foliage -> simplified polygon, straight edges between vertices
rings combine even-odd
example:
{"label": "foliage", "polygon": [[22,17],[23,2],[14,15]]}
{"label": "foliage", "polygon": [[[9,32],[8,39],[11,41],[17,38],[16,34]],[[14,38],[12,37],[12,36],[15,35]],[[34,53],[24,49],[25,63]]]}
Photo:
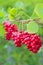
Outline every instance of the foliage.
{"label": "foliage", "polygon": [[[5,40],[4,36],[5,32],[2,24],[4,20],[5,21],[8,20],[10,24],[11,23],[14,23],[18,26],[19,30],[26,30],[31,32],[32,34],[34,32],[40,35],[42,40],[43,40],[43,27],[42,29],[43,24],[41,27],[41,25],[37,25],[37,23],[35,24],[33,23],[37,21],[38,18],[39,20],[40,21],[38,22],[43,23],[43,0],[0,0],[0,65],[43,65],[43,58],[42,60],[43,56],[43,50],[42,52],[43,47],[41,48],[37,54],[34,54],[28,51],[25,47],[25,45],[20,48],[16,48],[13,43],[14,42],[10,41],[9,42]],[[27,19],[32,19],[33,24],[32,22],[29,26],[29,22],[27,26],[27,23],[25,24],[20,23],[22,22],[18,22],[16,21],[23,20],[29,20]],[[34,19],[36,19],[36,21],[33,22],[33,18]],[[14,20],[13,22],[11,21]],[[35,31],[34,29],[35,26]],[[41,57],[41,62],[40,60]],[[33,30],[32,28],[33,26]]]}

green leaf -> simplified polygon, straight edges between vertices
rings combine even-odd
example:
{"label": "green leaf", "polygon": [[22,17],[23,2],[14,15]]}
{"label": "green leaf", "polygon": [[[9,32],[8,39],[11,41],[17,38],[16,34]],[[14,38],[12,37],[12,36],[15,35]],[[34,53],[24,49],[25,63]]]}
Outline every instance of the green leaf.
{"label": "green leaf", "polygon": [[32,5],[27,5],[25,8],[25,13],[29,16],[31,16],[33,12],[34,8],[35,7],[31,4]]}
{"label": "green leaf", "polygon": [[16,9],[14,8],[10,8],[12,9],[8,8],[8,13],[12,16],[14,17],[16,14]]}
{"label": "green leaf", "polygon": [[34,11],[35,11],[35,13],[39,16],[37,17],[43,18],[43,4],[41,3],[39,4],[37,4]]}
{"label": "green leaf", "polygon": [[35,22],[31,21],[33,22],[29,22],[27,25],[27,31],[30,33],[37,33],[38,31],[38,26]]}
{"label": "green leaf", "polygon": [[12,17],[9,13],[8,18],[9,20],[13,20],[13,15]]}

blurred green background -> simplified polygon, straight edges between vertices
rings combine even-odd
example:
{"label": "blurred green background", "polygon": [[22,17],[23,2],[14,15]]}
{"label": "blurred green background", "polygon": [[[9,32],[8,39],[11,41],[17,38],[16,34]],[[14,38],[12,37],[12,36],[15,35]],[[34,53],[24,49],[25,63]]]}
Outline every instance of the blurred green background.
{"label": "blurred green background", "polygon": [[[43,44],[42,46],[38,52],[39,53],[35,54],[31,52],[26,49],[25,45],[21,46],[20,48],[16,48],[13,43],[13,41],[6,41],[4,37],[4,35],[5,31],[4,31],[2,23],[4,22],[2,21],[9,21],[11,23],[15,23],[18,27],[19,29],[29,31],[27,32],[34,33],[34,32],[37,33],[39,35],[40,35],[42,42],[43,40],[43,0],[0,0],[0,65],[43,65]],[[29,22],[27,26],[27,23],[25,24],[21,24],[21,22],[17,23],[19,22],[16,22],[16,20],[27,20],[30,19],[35,19],[37,20],[32,23],[29,24]],[[34,23],[37,21],[38,18],[39,20],[38,19],[39,23],[37,24],[38,23]],[[11,21],[14,20],[13,22]]]}

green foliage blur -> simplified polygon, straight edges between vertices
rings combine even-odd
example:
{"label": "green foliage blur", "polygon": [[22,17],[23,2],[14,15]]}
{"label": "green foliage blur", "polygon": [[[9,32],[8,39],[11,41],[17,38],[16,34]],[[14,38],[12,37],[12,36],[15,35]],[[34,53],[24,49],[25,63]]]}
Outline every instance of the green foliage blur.
{"label": "green foliage blur", "polygon": [[[40,22],[43,23],[43,0],[0,0],[0,65],[43,65],[43,46],[42,46],[37,54],[35,54],[26,49],[25,45],[21,46],[20,48],[16,48],[13,43],[13,41],[9,41],[5,40],[4,33],[5,35],[5,32],[2,24],[4,20],[5,21],[9,21],[11,23],[15,23],[18,27],[20,30],[25,30],[31,33],[35,32],[39,35],[40,35],[42,41],[43,39],[43,25],[39,25],[36,23],[31,23],[29,26],[29,22],[27,26],[27,24],[21,24],[21,22],[16,22],[16,20],[14,19],[21,20],[33,19],[36,18],[34,19],[40,18]],[[10,21],[15,20],[12,22]]]}

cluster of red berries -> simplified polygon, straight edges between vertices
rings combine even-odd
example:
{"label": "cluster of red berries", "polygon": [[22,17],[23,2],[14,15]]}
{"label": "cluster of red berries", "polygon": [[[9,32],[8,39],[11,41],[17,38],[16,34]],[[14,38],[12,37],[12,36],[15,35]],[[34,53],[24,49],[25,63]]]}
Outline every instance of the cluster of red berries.
{"label": "cluster of red berries", "polygon": [[[28,43],[27,41],[26,46],[27,48],[34,53],[37,53],[40,48],[42,44],[41,43],[40,37],[35,34],[30,34],[30,42]],[[27,40],[28,42],[28,39]]]}
{"label": "cluster of red berries", "polygon": [[19,31],[18,30],[16,25],[14,24],[9,24],[8,22],[4,22],[3,25],[6,33],[5,36],[6,40],[10,40],[12,33],[13,32],[17,31],[15,32]]}
{"label": "cluster of red berries", "polygon": [[[7,27],[8,26],[8,24],[6,26],[4,22],[4,27],[5,27],[5,29],[7,31],[6,38],[8,40],[12,39],[14,41],[14,43],[16,47],[20,47],[22,44],[25,44],[27,49],[28,49],[34,53],[37,53],[40,48],[42,44],[41,44],[41,41],[39,36],[35,34],[30,34],[28,32],[20,31],[17,30],[17,27],[13,26],[13,24],[11,24],[9,25],[9,28]],[[12,27],[13,26],[13,28]],[[12,26],[11,25],[12,25]],[[8,29],[7,28],[8,28]],[[10,29],[9,28],[10,28]],[[7,30],[6,29],[7,29]],[[9,30],[8,29],[9,29]],[[15,30],[14,30],[15,29]]]}
{"label": "cluster of red berries", "polygon": [[[24,40],[26,36],[27,37],[28,35],[28,34],[29,33],[25,32],[19,31],[21,32],[14,32],[16,33],[13,32],[11,37],[14,42],[15,46],[18,47],[19,47],[23,44],[25,44]],[[26,35],[26,34],[27,34],[27,35]]]}
{"label": "cluster of red berries", "polygon": [[37,53],[40,48],[42,44],[41,43],[40,37],[35,34],[30,34],[27,32],[16,32],[14,33],[13,31],[12,36],[12,40],[13,40],[16,47],[20,47],[23,43],[24,44],[26,45],[26,49],[27,48],[34,53]]}

